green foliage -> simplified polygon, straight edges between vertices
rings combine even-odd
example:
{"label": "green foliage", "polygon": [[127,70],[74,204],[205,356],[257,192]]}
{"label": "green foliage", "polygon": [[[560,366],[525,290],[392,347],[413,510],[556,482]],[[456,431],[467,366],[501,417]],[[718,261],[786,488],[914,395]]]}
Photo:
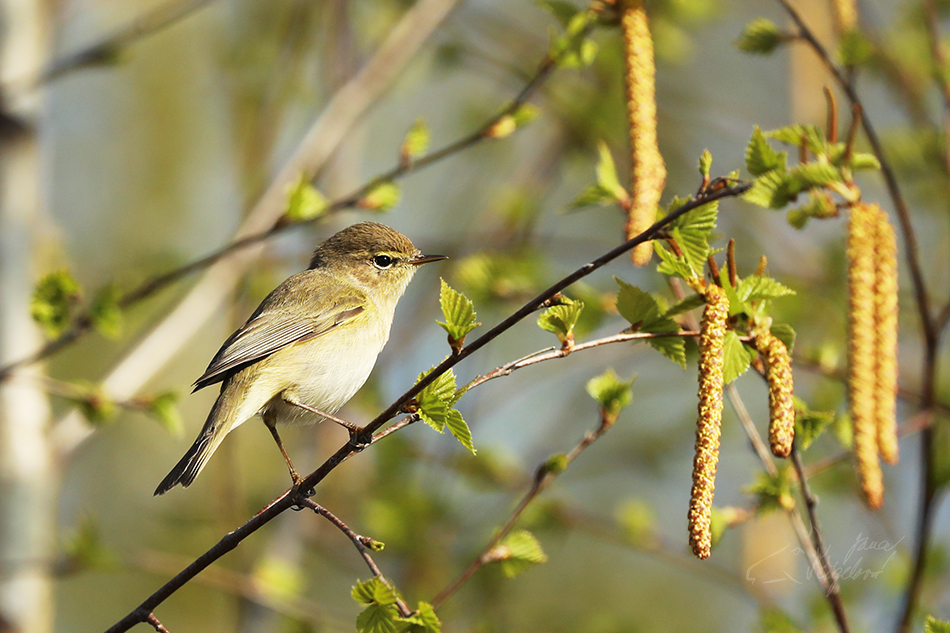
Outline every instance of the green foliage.
{"label": "green foliage", "polygon": [[[441,375],[432,383],[423,389],[416,398],[419,408],[419,414],[422,420],[428,425],[442,434],[447,425],[450,433],[464,446],[474,454],[475,450],[470,429],[460,413],[453,407],[463,393],[456,390],[456,379],[454,373],[451,369]],[[429,374],[430,370],[419,375],[417,382]]]}
{"label": "green foliage", "polygon": [[545,475],[549,474],[558,475],[565,471],[569,465],[569,457],[564,453],[556,453],[549,456],[541,467],[541,472]]}
{"label": "green foliage", "polygon": [[[652,295],[615,277],[616,281],[620,287],[617,299],[617,309],[621,316],[631,323],[631,330],[652,333],[670,333],[679,331],[679,326],[674,320],[663,314],[657,301]],[[680,336],[669,336],[645,339],[649,345],[685,369],[686,364],[685,347],[685,342]]]}
{"label": "green foliage", "polygon": [[441,279],[440,298],[440,304],[446,322],[436,322],[448,333],[450,344],[455,349],[457,345],[460,350],[466,335],[480,325],[476,320],[476,315],[472,301],[449,286],[444,279]]}
{"label": "green foliage", "polygon": [[788,467],[779,470],[777,474],[773,476],[766,472],[760,472],[755,482],[743,490],[747,493],[756,496],[758,511],[763,512],[779,509],[790,510],[796,505],[792,491],[793,478]]}
{"label": "green foliage", "polygon": [[513,112],[503,115],[485,131],[485,136],[489,138],[499,139],[504,138],[509,136],[522,127],[528,124],[537,118],[539,112],[536,106],[529,104],[520,104]]}
{"label": "green foliage", "polygon": [[704,180],[710,178],[712,160],[712,156],[708,149],[705,149],[702,154],[699,160],[698,165],[699,172],[703,176]]}
{"label": "green foliage", "polygon": [[729,384],[742,375],[747,371],[751,362],[752,356],[749,350],[742,342],[734,330],[727,330],[724,340],[724,355],[723,378],[725,384]]}
{"label": "green foliage", "polygon": [[34,288],[31,304],[31,315],[48,337],[55,338],[59,336],[71,325],[75,309],[82,295],[80,286],[66,269],[52,272],[43,277]]}
{"label": "green foliage", "polygon": [[393,208],[400,201],[400,190],[398,185],[392,181],[382,181],[378,183],[360,200],[359,205],[364,208],[377,211],[387,211]]}
{"label": "green foliage", "polygon": [[354,600],[366,607],[357,617],[356,626],[358,633],[396,633],[404,629],[396,604],[398,597],[396,591],[379,578],[375,577],[364,582],[358,582],[353,588],[351,594]]}
{"label": "green foliage", "polygon": [[554,333],[562,345],[570,345],[574,339],[574,327],[584,307],[584,303],[564,297],[559,305],[551,306],[539,315],[538,324],[543,330]]}
{"label": "green foliage", "polygon": [[796,292],[772,278],[764,275],[752,275],[740,280],[736,288],[736,294],[740,301],[745,302],[767,300],[796,294]]}
{"label": "green foliage", "polygon": [[765,18],[758,18],[746,24],[741,35],[734,43],[739,50],[749,53],[766,54],[773,52],[778,45],[782,43],[784,37],[777,25]]}
{"label": "green foliage", "polygon": [[773,170],[784,169],[786,165],[787,156],[786,152],[778,152],[771,147],[761,129],[756,125],[746,151],[745,159],[747,171],[753,176],[759,176]]}
{"label": "green foliage", "polygon": [[301,175],[300,179],[288,190],[288,203],[285,218],[292,222],[301,222],[311,220],[319,217],[325,213],[329,204],[325,196],[313,187],[306,175]]}
{"label": "green foliage", "polygon": [[666,310],[663,316],[672,317],[685,313],[705,305],[705,297],[700,294],[693,294],[685,298]]}
{"label": "green foliage", "polygon": [[403,160],[408,161],[424,154],[428,149],[430,142],[430,133],[424,118],[419,117],[413,124],[408,131],[403,142],[400,153]]}
{"label": "green foliage", "polygon": [[153,396],[147,403],[147,410],[161,425],[164,428],[174,437],[178,438],[184,436],[184,425],[177,404],[180,395],[175,391],[166,391]]}
{"label": "green foliage", "polygon": [[117,286],[112,283],[102,288],[96,295],[90,307],[89,312],[94,328],[102,335],[113,339],[118,338],[121,334],[123,326],[123,315],[119,303],[121,294]]}
{"label": "green foliage", "polygon": [[99,386],[88,383],[77,382],[73,384],[75,393],[67,398],[76,404],[82,414],[89,423],[95,426],[100,426],[114,417],[117,405],[103,392]]}
{"label": "green foliage", "polygon": [[636,376],[628,381],[620,379],[612,368],[608,368],[604,373],[589,380],[586,386],[587,393],[599,403],[605,416],[612,421],[616,420],[621,410],[632,403],[632,386],[636,380]]}
{"label": "green foliage", "polygon": [[577,208],[596,204],[607,205],[618,203],[624,205],[629,203],[629,193],[620,183],[616,171],[616,166],[609,148],[605,142],[598,140],[598,162],[595,170],[596,182],[585,189],[571,203],[570,208]]}
{"label": "green foliage", "polygon": [[401,633],[440,633],[441,629],[441,623],[431,604],[424,602],[419,602],[416,611],[408,617],[399,619],[403,622],[408,623],[408,628],[402,629]]}
{"label": "green foliage", "polygon": [[782,323],[773,323],[770,328],[770,333],[783,342],[788,350],[789,354],[791,354],[793,350],[796,337],[796,333],[791,325]]}
{"label": "green foliage", "polygon": [[516,530],[507,535],[489,554],[489,559],[493,562],[499,562],[505,576],[512,578],[522,573],[532,566],[545,563],[548,559],[536,538],[526,530]]}
{"label": "green foliage", "polygon": [[551,14],[560,24],[563,28],[567,27],[570,21],[580,10],[576,4],[563,0],[536,0],[536,4]]}
{"label": "green foliage", "polygon": [[950,622],[938,620],[933,617],[928,615],[924,625],[924,633],[950,633]]}
{"label": "green foliage", "polygon": [[829,428],[834,421],[836,415],[831,411],[811,411],[804,401],[796,397],[794,401],[795,415],[795,442],[801,450],[807,450],[814,441]]}
{"label": "green foliage", "polygon": [[[552,28],[548,55],[562,68],[582,68],[591,65],[598,52],[598,46],[596,42],[589,38],[589,28],[595,19],[592,12],[579,10],[568,19],[563,32],[559,33],[556,29]],[[562,4],[559,8],[560,16],[564,15],[566,7]]]}
{"label": "green foliage", "polygon": [[[666,231],[684,253],[680,256],[668,251],[659,240],[654,241],[654,247],[661,260],[658,269],[660,273],[685,279],[701,279],[710,248],[708,242],[710,235],[715,228],[718,211],[718,202],[714,201],[698,207],[678,218],[668,225]],[[667,214],[672,213],[689,200],[676,197],[667,208]]]}

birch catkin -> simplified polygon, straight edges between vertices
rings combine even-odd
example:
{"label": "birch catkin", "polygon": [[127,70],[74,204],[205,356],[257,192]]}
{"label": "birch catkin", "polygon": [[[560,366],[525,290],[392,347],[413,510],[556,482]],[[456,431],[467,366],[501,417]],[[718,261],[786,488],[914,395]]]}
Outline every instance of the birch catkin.
{"label": "birch catkin", "polygon": [[775,456],[785,458],[790,454],[794,438],[794,429],[795,417],[793,395],[793,377],[789,353],[784,343],[768,331],[763,330],[755,334],[755,345],[764,360],[768,385],[770,418],[769,429],[769,440],[771,451]]}
{"label": "birch catkin", "polygon": [[690,542],[693,553],[699,558],[708,558],[711,550],[711,515],[719,450],[723,404],[724,372],[724,342],[726,331],[726,320],[729,314],[729,303],[724,291],[720,287],[710,284],[705,291],[707,305],[703,315],[699,340],[699,400],[692,490],[688,517]]}
{"label": "birch catkin", "polygon": [[882,458],[890,464],[898,463],[898,446],[896,412],[897,379],[898,307],[897,250],[896,236],[885,212],[875,205],[876,216],[875,229],[875,277],[876,285],[875,300],[876,364],[875,405],[878,447]]}
{"label": "birch catkin", "polygon": [[856,203],[851,209],[848,227],[847,253],[848,261],[849,312],[848,393],[854,433],[854,448],[862,489],[868,505],[876,509],[883,503],[883,478],[878,457],[878,428],[876,412],[877,369],[875,328],[876,324],[876,272],[875,251],[877,216],[874,206]]}
{"label": "birch catkin", "polygon": [[[622,0],[623,13],[621,20],[626,66],[626,91],[631,150],[631,186],[632,192],[625,235],[630,239],[641,233],[655,222],[658,204],[665,184],[666,169],[658,148],[657,135],[657,112],[655,96],[655,77],[656,71],[652,38],[649,30],[644,0]],[[631,255],[634,265],[645,266],[651,259],[653,248],[648,241],[634,248]]]}

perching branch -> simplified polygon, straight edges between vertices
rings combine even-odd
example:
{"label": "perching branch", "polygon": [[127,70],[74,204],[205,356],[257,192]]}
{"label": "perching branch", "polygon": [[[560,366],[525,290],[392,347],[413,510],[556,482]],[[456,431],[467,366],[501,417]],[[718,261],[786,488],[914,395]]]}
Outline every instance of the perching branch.
{"label": "perching branch", "polygon": [[[365,427],[365,432],[374,433],[397,414],[406,403],[441,375],[518,323],[559,292],[624,254],[637,245],[655,238],[665,226],[694,209],[714,201],[741,195],[749,188],[749,184],[741,183],[709,193],[696,196],[640,234],[571,273],[529,301],[524,306],[483,335],[441,363]],[[120,633],[145,620],[149,613],[204,569],[233,549],[242,541],[280,514],[299,502],[295,497],[293,490],[287,490],[244,524],[221,538],[218,542],[109,629],[107,633]],[[356,452],[351,443],[345,443],[318,468],[303,479],[298,488],[305,491],[314,488],[340,464]]]}

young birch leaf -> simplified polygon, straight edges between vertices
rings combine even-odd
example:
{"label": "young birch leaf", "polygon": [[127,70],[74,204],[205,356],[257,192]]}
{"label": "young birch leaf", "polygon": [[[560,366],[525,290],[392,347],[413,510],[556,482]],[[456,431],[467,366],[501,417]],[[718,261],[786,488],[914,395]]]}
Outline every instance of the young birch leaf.
{"label": "young birch leaf", "polygon": [[455,342],[460,346],[464,341],[465,336],[481,324],[476,321],[476,315],[472,301],[449,286],[445,281],[441,278],[440,305],[446,322],[437,322],[447,333],[450,338],[450,343]]}
{"label": "young birch leaf", "polygon": [[569,204],[568,209],[571,210],[593,205],[608,206],[616,203],[616,200],[612,192],[597,184],[592,184],[586,188]]}
{"label": "young birch leaf", "polygon": [[789,171],[790,181],[789,191],[796,194],[802,191],[826,186],[830,184],[842,182],[843,178],[839,170],[831,164],[822,162],[814,162],[796,166]]}
{"label": "young birch leaf", "polygon": [[628,321],[635,330],[639,330],[645,325],[653,322],[660,318],[660,310],[656,300],[653,296],[637,287],[627,283],[616,277],[615,281],[621,287],[617,297],[617,309],[621,316]]}
{"label": "young birch leaf", "polygon": [[811,411],[805,402],[795,397],[794,406],[796,415],[795,420],[795,441],[801,450],[807,450],[814,441],[829,428],[836,418],[833,411]]}
{"label": "young birch leaf", "polygon": [[750,275],[740,281],[736,289],[737,295],[741,301],[756,301],[777,298],[790,295],[795,295],[796,292],[772,278],[761,275]]}
{"label": "young birch leaf", "polygon": [[856,152],[851,156],[850,168],[854,171],[880,170],[881,166],[877,157],[873,154],[867,153]]}
{"label": "young birch leaf", "polygon": [[747,170],[751,175],[757,177],[774,169],[785,170],[787,156],[786,152],[776,152],[771,146],[760,128],[756,125],[746,150],[745,159]]}
{"label": "young birch leaf", "polygon": [[109,284],[98,292],[90,307],[90,315],[94,327],[101,335],[114,339],[121,335],[123,324],[123,315],[119,305],[120,291],[114,284]]}
{"label": "young birch leaf", "polygon": [[403,161],[408,161],[424,154],[429,147],[430,139],[430,133],[428,128],[424,119],[420,117],[413,124],[407,133],[402,145],[400,153]]}
{"label": "young birch leaf", "polygon": [[579,12],[579,8],[570,2],[563,0],[537,0],[536,4],[548,12],[560,23],[563,28],[567,27],[571,19]]}
{"label": "young birch leaf", "polygon": [[599,157],[595,172],[597,183],[602,189],[610,193],[616,201],[621,202],[625,201],[629,199],[629,195],[625,188],[619,182],[616,172],[616,167],[611,153],[609,148],[603,140],[598,141],[598,151]]}
{"label": "young birch leaf", "polygon": [[628,381],[621,380],[611,367],[602,374],[589,380],[586,386],[587,393],[599,403],[603,411],[615,420],[622,409],[630,405],[632,401],[632,386],[636,379],[636,376]]}
{"label": "young birch leaf", "polygon": [[664,314],[665,317],[671,317],[688,312],[701,306],[705,305],[705,298],[699,294],[694,294],[687,297],[681,301],[675,304],[667,310]]}
{"label": "young birch leaf", "polygon": [[284,216],[292,222],[302,222],[316,218],[322,215],[328,207],[328,201],[319,191],[314,188],[307,177],[302,175],[296,184],[291,187],[288,194],[288,206]]}
{"label": "young birch leaf", "polygon": [[757,18],[746,24],[741,35],[734,43],[737,48],[744,52],[758,54],[770,54],[783,40],[783,35],[776,24],[765,18]]}
{"label": "young birch leaf", "polygon": [[665,275],[687,279],[693,277],[691,269],[684,257],[680,257],[666,250],[666,249],[659,240],[654,240],[653,243],[655,251],[661,260],[657,268],[658,272]]}
{"label": "young birch leaf", "polygon": [[790,324],[777,323],[770,326],[770,331],[773,335],[784,343],[790,354],[792,353],[796,337],[796,333]]}
{"label": "young birch leaf", "polygon": [[538,318],[539,327],[555,334],[563,345],[573,340],[573,329],[584,306],[583,302],[564,298],[562,304],[553,306],[545,310]]}
{"label": "young birch leaf", "polygon": [[924,633],[950,633],[950,622],[937,620],[933,617],[928,615],[924,624]]}
{"label": "young birch leaf", "polygon": [[724,343],[724,361],[723,374],[724,384],[729,384],[748,370],[751,360],[751,353],[741,341],[738,336],[734,331],[730,330],[726,332]]}
{"label": "young birch leaf", "polygon": [[398,202],[400,198],[400,190],[397,184],[391,181],[383,181],[375,185],[359,202],[359,207],[377,211],[387,211],[393,208]]}
{"label": "young birch leaf", "polygon": [[502,571],[507,577],[512,578],[520,574],[535,565],[547,562],[547,556],[534,536],[526,530],[518,530],[511,533],[500,542],[489,554],[489,560],[500,562]]}
{"label": "young birch leaf", "polygon": [[810,151],[816,154],[825,154],[827,151],[827,141],[824,132],[815,125],[810,125],[794,124],[764,133],[768,137],[776,140],[796,147],[800,147],[806,145]]}
{"label": "young birch leaf", "polygon": [[712,160],[712,156],[708,149],[705,149],[699,160],[698,167],[700,173],[704,179],[708,179],[710,175]]}
{"label": "young birch leaf", "polygon": [[441,633],[441,622],[437,616],[431,604],[424,602],[420,602],[417,607],[416,612],[405,618],[400,618],[400,621],[408,623],[409,626],[404,633]]}
{"label": "young birch leaf", "polygon": [[783,169],[777,169],[765,173],[755,178],[753,185],[742,197],[746,201],[766,208],[779,209],[788,204],[798,193],[791,190],[791,177],[788,171]]}
{"label": "young birch leaf", "polygon": [[[454,399],[456,390],[456,380],[452,370],[448,370],[420,392],[416,397],[419,407],[419,414],[423,421],[437,431],[444,432],[444,428],[447,422],[450,409],[449,403]],[[426,376],[430,372],[424,372],[418,377],[417,382]]]}
{"label": "young birch leaf", "polygon": [[647,339],[646,342],[653,348],[658,351],[671,360],[679,365],[686,370],[686,359],[685,342],[683,338],[678,336],[670,336],[668,337],[660,337]]}
{"label": "young birch leaf", "polygon": [[82,295],[80,286],[67,270],[59,270],[48,274],[39,281],[34,289],[31,302],[31,315],[48,337],[53,338],[57,337],[67,329],[71,322],[75,308]]}
{"label": "young birch leaf", "polygon": [[446,419],[446,425],[453,436],[466,448],[474,455],[476,453],[471,432],[467,424],[458,410],[451,408],[447,410]]}

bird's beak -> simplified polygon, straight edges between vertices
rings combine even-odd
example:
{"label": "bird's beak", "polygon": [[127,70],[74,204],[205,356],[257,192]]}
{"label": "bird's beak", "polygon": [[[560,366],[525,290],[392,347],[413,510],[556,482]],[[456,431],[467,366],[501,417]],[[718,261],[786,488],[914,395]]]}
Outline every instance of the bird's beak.
{"label": "bird's beak", "polygon": [[420,254],[408,260],[407,263],[413,265],[417,266],[428,263],[448,259],[448,257],[443,255],[426,255]]}

